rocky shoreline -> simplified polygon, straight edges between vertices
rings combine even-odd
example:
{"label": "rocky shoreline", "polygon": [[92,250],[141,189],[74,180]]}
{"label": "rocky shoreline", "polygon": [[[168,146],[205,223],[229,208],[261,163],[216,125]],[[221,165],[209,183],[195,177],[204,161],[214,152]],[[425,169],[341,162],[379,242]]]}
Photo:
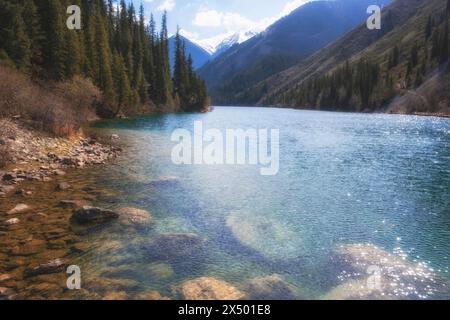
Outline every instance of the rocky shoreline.
{"label": "rocky shoreline", "polygon": [[[83,137],[82,135],[68,139],[56,137],[52,137],[36,130],[31,129],[19,121],[6,120],[4,118],[0,123],[1,130],[0,135],[0,144],[4,146],[8,153],[8,163],[5,171],[0,169],[0,197],[6,197],[14,192],[22,192],[17,188],[22,181],[38,181],[47,182],[52,181],[55,176],[63,176],[66,174],[65,170],[75,168],[82,168],[93,165],[101,165],[118,157],[121,153],[122,149],[116,146],[100,144],[96,139]],[[118,135],[113,135],[110,139],[115,140],[119,139]],[[61,185],[62,189],[66,187]]]}

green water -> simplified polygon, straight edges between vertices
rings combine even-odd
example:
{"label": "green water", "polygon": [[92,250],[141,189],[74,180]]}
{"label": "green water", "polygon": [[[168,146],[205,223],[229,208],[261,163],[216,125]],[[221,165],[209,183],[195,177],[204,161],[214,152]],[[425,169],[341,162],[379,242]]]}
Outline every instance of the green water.
{"label": "green water", "polygon": [[[104,136],[118,134],[124,149],[124,155],[114,164],[70,172],[66,178],[76,189],[69,196],[77,198],[91,197],[96,205],[108,208],[135,207],[150,211],[155,223],[150,229],[134,230],[115,224],[99,228],[78,230],[69,224],[70,212],[54,208],[59,199],[47,193],[36,190],[36,197],[43,201],[42,208],[58,217],[62,228],[66,228],[71,242],[81,241],[90,245],[90,249],[82,253],[70,252],[70,262],[81,266],[85,288],[100,295],[117,289],[92,286],[91,281],[101,278],[132,280],[135,285],[119,287],[131,298],[138,293],[156,290],[166,297],[178,298],[173,289],[187,280],[205,276],[219,278],[241,289],[251,279],[278,274],[290,285],[296,298],[319,299],[332,290],[353,279],[364,277],[348,264],[336,258],[336,248],[342,245],[372,244],[410,264],[420,263],[424,270],[405,275],[398,266],[392,266],[390,281],[408,288],[395,293],[391,298],[450,298],[448,287],[450,259],[450,120],[407,116],[349,114],[254,108],[216,108],[213,113],[166,115],[100,122],[91,129]],[[203,121],[204,128],[231,129],[280,129],[280,170],[276,176],[262,176],[258,166],[202,165],[176,165],[172,163],[171,152],[176,143],[171,141],[171,133],[178,128],[193,130],[194,121]],[[164,233],[194,233],[204,240],[203,246],[190,256],[157,258],[148,247],[154,239]],[[67,292],[61,292],[56,298],[66,297]],[[431,283],[425,273],[433,275]],[[170,176],[171,181],[160,182]],[[22,286],[25,292],[29,283]]]}

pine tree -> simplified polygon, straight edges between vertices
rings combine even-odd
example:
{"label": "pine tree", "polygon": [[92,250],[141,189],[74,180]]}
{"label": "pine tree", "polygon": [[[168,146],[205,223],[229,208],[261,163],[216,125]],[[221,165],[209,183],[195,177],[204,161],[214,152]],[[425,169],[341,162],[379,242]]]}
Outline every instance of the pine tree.
{"label": "pine tree", "polygon": [[429,16],[427,22],[425,30],[425,36],[426,40],[428,40],[432,34],[433,23],[432,22],[432,18],[433,17]]}
{"label": "pine tree", "polygon": [[105,96],[105,100],[111,103],[115,102],[115,94],[113,85],[112,72],[111,68],[112,64],[111,52],[109,47],[109,43],[104,20],[100,10],[96,12],[95,21],[95,25],[96,49],[99,58],[98,63],[98,69],[97,73],[98,75],[97,82],[98,86],[102,89]]}
{"label": "pine tree", "polygon": [[172,84],[170,67],[169,58],[168,41],[167,20],[167,12],[164,12],[162,19],[161,32],[159,37],[158,48],[158,57],[157,64],[158,68],[157,75],[157,89],[160,90],[158,94],[159,101],[158,101],[161,105],[170,106],[174,106],[173,97],[173,84]]}
{"label": "pine tree", "polygon": [[131,98],[131,88],[130,84],[126,70],[123,58],[121,57],[120,53],[116,52],[113,55],[113,62],[115,67],[114,78],[114,86],[117,93],[117,98],[115,111],[115,115],[120,114],[123,110],[129,103]]}
{"label": "pine tree", "polygon": [[440,60],[439,58],[440,63],[445,63],[449,58],[449,27],[448,20],[447,18],[444,24],[441,38],[440,51]]}
{"label": "pine tree", "polygon": [[27,20],[26,26],[27,34],[30,41],[31,51],[31,57],[32,73],[35,77],[41,75],[42,71],[43,58],[42,55],[42,44],[45,39],[41,26],[39,17],[38,8],[33,0],[24,0],[23,7],[23,18]]}
{"label": "pine tree", "polygon": [[412,67],[413,67],[417,66],[418,62],[418,48],[417,43],[414,43],[413,47],[411,51],[411,55],[410,59]]}
{"label": "pine tree", "polygon": [[45,42],[43,46],[44,50],[43,51],[44,64],[51,77],[57,80],[61,80],[65,78],[66,69],[65,64],[66,48],[65,43],[63,17],[64,11],[59,0],[46,0],[39,3],[39,10],[43,23],[43,30],[45,34]]}
{"label": "pine tree", "polygon": [[28,72],[31,66],[31,62],[32,52],[31,42],[27,34],[25,23],[22,17],[21,9],[17,6],[13,9],[12,18],[12,28],[14,31],[14,37],[11,42],[11,49],[9,55],[13,60],[18,68],[19,69]]}

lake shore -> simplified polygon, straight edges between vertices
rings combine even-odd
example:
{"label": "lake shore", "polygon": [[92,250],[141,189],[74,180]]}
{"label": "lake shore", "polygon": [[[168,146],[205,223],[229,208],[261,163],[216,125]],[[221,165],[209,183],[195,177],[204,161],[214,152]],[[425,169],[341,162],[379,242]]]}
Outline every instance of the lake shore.
{"label": "lake shore", "polygon": [[[78,169],[93,165],[101,165],[118,157],[122,151],[120,147],[99,143],[96,138],[86,137],[82,132],[69,138],[55,137],[35,129],[20,120],[8,119],[1,119],[0,123],[1,129],[0,143],[2,148],[5,168],[0,169],[0,198],[5,198],[15,192],[19,192],[18,188],[23,181],[31,181],[51,182],[55,176],[64,176],[67,169]],[[119,136],[113,135],[110,140],[118,140]]]}

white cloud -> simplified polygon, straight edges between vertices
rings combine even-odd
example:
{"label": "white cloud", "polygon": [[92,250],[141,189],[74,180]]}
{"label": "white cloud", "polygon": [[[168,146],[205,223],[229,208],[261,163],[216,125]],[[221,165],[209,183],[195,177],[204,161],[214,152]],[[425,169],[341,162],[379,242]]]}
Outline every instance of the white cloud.
{"label": "white cloud", "polygon": [[224,27],[229,32],[233,31],[258,30],[263,30],[281,18],[289,14],[293,11],[311,0],[292,0],[285,5],[280,13],[275,16],[266,18],[256,21],[251,20],[235,12],[219,12],[215,10],[203,8],[198,11],[194,19],[193,24],[199,27],[211,27],[209,28]]}
{"label": "white cloud", "polygon": [[281,12],[274,16],[265,18],[257,21],[251,20],[235,12],[219,12],[216,10],[205,8],[200,9],[197,13],[192,24],[198,27],[213,28],[223,27],[226,31],[213,37],[206,39],[200,39],[198,34],[190,33],[185,30],[183,31],[186,37],[200,45],[213,51],[216,46],[226,38],[238,32],[244,33],[249,30],[258,32],[262,32],[268,27],[283,17],[288,15],[293,11],[303,5],[313,0],[291,0],[282,8]]}
{"label": "white cloud", "polygon": [[172,11],[175,7],[176,5],[175,0],[164,0],[157,8],[158,11],[168,11],[168,12]]}
{"label": "white cloud", "polygon": [[223,14],[215,10],[205,10],[203,9],[198,12],[197,13],[194,19],[193,23],[195,26],[204,27],[218,27],[222,25],[222,18]]}
{"label": "white cloud", "polygon": [[238,13],[232,12],[220,12],[213,10],[201,9],[196,15],[193,22],[194,25],[200,27],[210,27],[208,28],[224,27],[228,32],[233,31],[246,30],[251,28],[255,26],[255,22],[250,20],[243,16]]}

